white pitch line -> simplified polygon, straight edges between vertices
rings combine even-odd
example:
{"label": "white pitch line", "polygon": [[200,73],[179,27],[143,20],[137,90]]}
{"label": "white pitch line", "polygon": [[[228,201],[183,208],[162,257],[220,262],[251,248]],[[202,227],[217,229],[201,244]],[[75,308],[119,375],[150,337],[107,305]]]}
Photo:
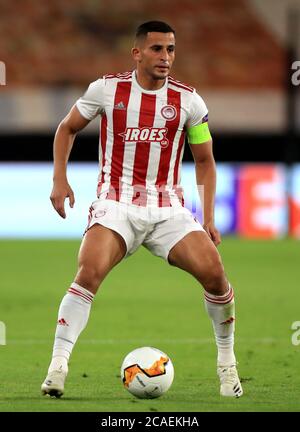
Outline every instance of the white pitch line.
{"label": "white pitch line", "polygon": [[[92,344],[109,345],[132,344],[130,343],[139,344],[145,346],[159,344],[172,344],[181,345],[194,344],[198,345],[214,343],[215,342],[213,338],[185,339],[156,339],[151,339],[85,339],[79,340],[79,344]],[[6,345],[36,345],[53,343],[53,339],[9,339],[6,341]],[[289,342],[289,338],[277,338],[267,337],[265,338],[237,338],[235,343],[244,342],[251,343],[270,344],[285,341]]]}

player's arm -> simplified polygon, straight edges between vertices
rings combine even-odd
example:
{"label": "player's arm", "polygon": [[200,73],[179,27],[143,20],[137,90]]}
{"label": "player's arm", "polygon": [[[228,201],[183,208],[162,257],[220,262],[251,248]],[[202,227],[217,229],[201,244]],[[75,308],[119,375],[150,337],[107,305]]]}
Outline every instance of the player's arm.
{"label": "player's arm", "polygon": [[58,213],[64,219],[66,216],[64,205],[65,200],[68,196],[70,208],[74,206],[75,200],[73,191],[68,182],[67,177],[67,165],[76,134],[81,130],[86,127],[90,120],[88,120],[81,115],[75,104],[66,117],[62,120],[57,129],[54,140],[53,152],[54,162],[53,187],[50,198],[53,206]]}
{"label": "player's arm", "polygon": [[195,163],[195,167],[197,184],[200,189],[200,198],[202,203],[203,215],[203,227],[210,237],[216,246],[221,242],[221,238],[220,234],[216,228],[214,222],[214,212],[216,183],[216,169],[212,146],[212,140],[209,131],[207,122],[188,129],[188,136],[191,149]]}
{"label": "player's arm", "polygon": [[55,209],[62,218],[66,217],[64,206],[65,199],[69,197],[70,208],[74,206],[74,194],[67,180],[67,165],[72,147],[77,133],[88,125],[89,122],[102,112],[103,108],[103,103],[102,105],[105,83],[104,79],[98,79],[90,84],[84,95],[78,99],[76,103],[59,125],[56,132],[54,140],[54,166],[53,189],[50,198]]}

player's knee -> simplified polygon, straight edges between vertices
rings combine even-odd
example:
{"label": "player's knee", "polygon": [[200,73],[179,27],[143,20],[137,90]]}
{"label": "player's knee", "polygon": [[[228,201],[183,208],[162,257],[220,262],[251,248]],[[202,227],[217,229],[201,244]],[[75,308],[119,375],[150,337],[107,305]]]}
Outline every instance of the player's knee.
{"label": "player's knee", "polygon": [[104,267],[100,264],[96,265],[89,263],[82,262],[79,266],[78,272],[76,277],[79,281],[78,283],[87,289],[93,291],[91,292],[96,292],[100,284],[105,276],[105,271]]}
{"label": "player's knee", "polygon": [[212,261],[206,270],[205,276],[203,279],[202,283],[206,291],[214,295],[224,295],[227,290],[227,285],[226,278],[223,265],[220,259],[217,259]]}

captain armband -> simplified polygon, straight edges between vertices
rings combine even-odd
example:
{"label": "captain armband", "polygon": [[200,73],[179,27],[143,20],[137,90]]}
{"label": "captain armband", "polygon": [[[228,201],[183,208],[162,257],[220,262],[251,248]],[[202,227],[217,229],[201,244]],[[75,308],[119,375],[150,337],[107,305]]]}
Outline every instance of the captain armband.
{"label": "captain armband", "polygon": [[210,140],[211,136],[208,125],[208,122],[206,122],[196,126],[188,127],[187,130],[187,135],[189,144],[201,144]]}

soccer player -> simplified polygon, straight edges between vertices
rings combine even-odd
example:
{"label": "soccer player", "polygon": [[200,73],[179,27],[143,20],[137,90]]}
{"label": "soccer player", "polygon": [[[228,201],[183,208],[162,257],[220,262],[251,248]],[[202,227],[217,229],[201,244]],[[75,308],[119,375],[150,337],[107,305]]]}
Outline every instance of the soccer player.
{"label": "soccer player", "polygon": [[[59,397],[64,393],[64,384],[68,371],[68,361],[78,337],[87,324],[93,299],[102,281],[115,265],[142,245],[171,264],[191,274],[203,286],[206,309],[212,321],[218,350],[217,365],[221,395],[239,397],[243,392],[237,372],[234,350],[234,292],[226,277],[220,256],[216,247],[221,241],[219,232],[214,225],[214,199],[216,183],[215,163],[212,150],[212,141],[208,126],[208,110],[203,100],[192,87],[176,80],[169,75],[175,56],[175,32],[166,22],[152,21],[142,24],[137,30],[132,55],[136,65],[135,71],[108,75],[90,84],[85,94],[79,99],[59,125],[54,140],[54,181],[51,199],[54,208],[62,218],[66,217],[64,202],[68,197],[70,208],[74,206],[74,194],[67,180],[66,167],[76,133],[84,128],[95,117],[100,116],[100,168],[97,198],[90,207],[89,222],[79,251],[78,271],[60,305],[52,357],[47,376],[42,385],[42,394]],[[182,192],[179,186],[181,163],[186,135],[195,161],[197,185],[202,185],[203,227],[183,205]]]}

